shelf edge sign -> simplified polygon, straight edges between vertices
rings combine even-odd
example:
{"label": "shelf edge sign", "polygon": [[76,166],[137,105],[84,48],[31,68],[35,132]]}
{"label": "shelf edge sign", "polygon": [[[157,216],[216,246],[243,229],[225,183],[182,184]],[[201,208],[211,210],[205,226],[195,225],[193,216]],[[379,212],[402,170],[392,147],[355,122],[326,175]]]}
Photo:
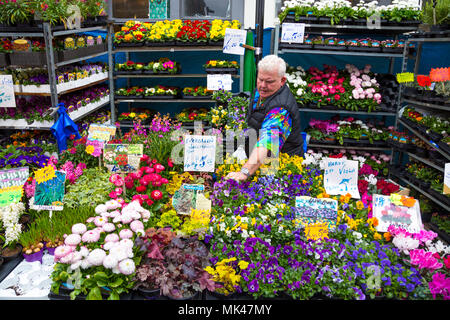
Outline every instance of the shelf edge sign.
{"label": "shelf edge sign", "polygon": [[304,23],[283,23],[282,26],[281,37],[280,41],[286,43],[303,43],[304,41],[305,25]]}
{"label": "shelf edge sign", "polygon": [[14,90],[12,75],[0,75],[0,108],[16,108],[16,104]]}

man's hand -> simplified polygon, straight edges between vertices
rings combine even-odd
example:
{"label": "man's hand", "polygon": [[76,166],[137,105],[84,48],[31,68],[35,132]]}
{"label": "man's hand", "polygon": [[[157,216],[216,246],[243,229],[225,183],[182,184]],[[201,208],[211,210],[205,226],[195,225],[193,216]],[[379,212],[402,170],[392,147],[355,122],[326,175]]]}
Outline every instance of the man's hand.
{"label": "man's hand", "polygon": [[224,178],[227,179],[231,179],[235,180],[239,182],[239,181],[243,181],[247,180],[247,176],[244,173],[240,172],[231,172]]}

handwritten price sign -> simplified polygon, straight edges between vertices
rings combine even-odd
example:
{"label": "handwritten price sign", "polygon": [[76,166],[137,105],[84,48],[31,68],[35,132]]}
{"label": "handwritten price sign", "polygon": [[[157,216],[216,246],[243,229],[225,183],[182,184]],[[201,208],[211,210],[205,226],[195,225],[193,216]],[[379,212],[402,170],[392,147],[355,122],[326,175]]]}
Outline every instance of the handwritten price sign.
{"label": "handwritten price sign", "polygon": [[282,25],[281,38],[280,42],[295,43],[303,43],[304,41],[305,24],[301,23],[283,23]]}
{"label": "handwritten price sign", "polygon": [[317,223],[315,224],[310,224],[305,227],[305,235],[308,241],[309,240],[317,240],[321,239],[328,238],[328,227],[327,223]]}
{"label": "handwritten price sign", "polygon": [[241,44],[245,44],[247,35],[247,31],[246,30],[236,29],[227,28],[225,31],[223,51],[223,53],[231,54],[244,55],[245,53],[245,48],[241,46]]}
{"label": "handwritten price sign", "polygon": [[207,77],[207,89],[215,91],[220,90],[225,90],[229,91],[232,90],[232,81],[231,74],[208,74]]}

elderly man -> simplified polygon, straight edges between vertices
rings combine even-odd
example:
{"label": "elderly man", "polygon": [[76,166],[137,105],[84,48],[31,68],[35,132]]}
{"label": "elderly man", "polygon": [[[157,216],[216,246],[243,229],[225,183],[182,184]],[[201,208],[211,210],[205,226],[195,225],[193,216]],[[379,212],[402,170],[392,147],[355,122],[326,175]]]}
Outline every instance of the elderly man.
{"label": "elderly man", "polygon": [[[303,155],[303,139],[301,134],[300,115],[295,98],[286,84],[286,64],[283,59],[274,55],[267,55],[258,64],[257,82],[256,89],[251,99],[247,119],[249,127],[259,131],[259,137],[250,155],[248,160],[243,166],[240,172],[232,172],[227,175],[226,179],[233,179],[239,181],[245,180],[257,171],[271,152],[272,156],[277,156],[280,151],[292,155]],[[272,143],[277,136],[278,138],[278,145]]]}

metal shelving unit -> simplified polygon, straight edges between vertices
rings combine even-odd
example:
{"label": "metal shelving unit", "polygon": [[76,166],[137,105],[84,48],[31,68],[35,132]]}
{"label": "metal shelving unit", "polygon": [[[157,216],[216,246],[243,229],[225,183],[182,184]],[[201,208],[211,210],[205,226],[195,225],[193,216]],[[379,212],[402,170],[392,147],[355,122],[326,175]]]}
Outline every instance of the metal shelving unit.
{"label": "metal shelving unit", "polygon": [[[403,26],[383,26],[378,29],[369,28],[365,25],[337,25],[315,24],[305,23],[305,33],[310,33],[326,35],[332,35],[356,33],[373,34],[371,33],[390,35],[398,39],[398,35],[417,30],[417,27]],[[365,51],[324,50],[306,49],[280,48],[280,37],[281,25],[277,24],[275,28],[274,45],[274,54],[279,55],[288,53],[295,54],[313,54],[326,55],[359,56],[389,58],[389,73],[393,74],[394,58],[400,58],[405,59],[406,52],[406,43],[402,53],[375,52]],[[334,109],[299,108],[301,112],[318,113],[345,114],[373,116],[393,117],[395,122],[395,128],[397,128],[397,112],[400,102],[399,98],[395,106],[395,111],[390,112],[380,111],[371,112]],[[310,147],[337,148],[355,148],[363,150],[376,150],[383,151],[390,150],[392,155],[394,150],[390,147],[382,148],[377,147],[341,146],[332,146],[325,144],[311,144]]]}
{"label": "metal shelving unit", "polygon": [[416,130],[410,126],[400,119],[399,118],[399,123],[401,124],[407,129],[413,133],[431,147],[435,149],[437,151],[447,159],[450,160],[450,154],[448,154],[441,149],[439,147],[437,144],[431,141],[425,137]]}
{"label": "metal shelving unit", "polygon": [[[55,52],[53,46],[53,41],[54,37],[86,32],[101,30],[106,30],[106,26],[98,26],[66,30],[52,31],[50,24],[44,21],[42,29],[42,32],[1,32],[0,37],[43,37],[45,42],[46,52],[47,69],[49,78],[50,93],[16,93],[19,95],[31,95],[50,96],[51,100],[51,112],[55,117],[55,121],[57,115],[56,110],[58,103],[58,96],[64,94],[79,90],[109,80],[110,78],[89,84],[89,85],[79,87],[61,92],[57,92],[56,75],[56,70],[58,67],[78,62],[103,55],[108,54],[107,51],[66,61],[55,62]],[[18,129],[49,129],[46,125],[33,127],[33,125],[19,125],[15,127],[0,127],[0,129],[9,129],[13,128]],[[88,114],[84,114],[77,119],[79,119]]]}
{"label": "metal shelving unit", "polygon": [[439,205],[448,212],[450,212],[450,207],[445,204],[441,201],[437,199],[432,195],[426,191],[423,190],[419,187],[407,180],[403,178],[399,177],[396,177],[405,184],[409,185],[422,194],[426,197],[430,199],[434,202]]}

